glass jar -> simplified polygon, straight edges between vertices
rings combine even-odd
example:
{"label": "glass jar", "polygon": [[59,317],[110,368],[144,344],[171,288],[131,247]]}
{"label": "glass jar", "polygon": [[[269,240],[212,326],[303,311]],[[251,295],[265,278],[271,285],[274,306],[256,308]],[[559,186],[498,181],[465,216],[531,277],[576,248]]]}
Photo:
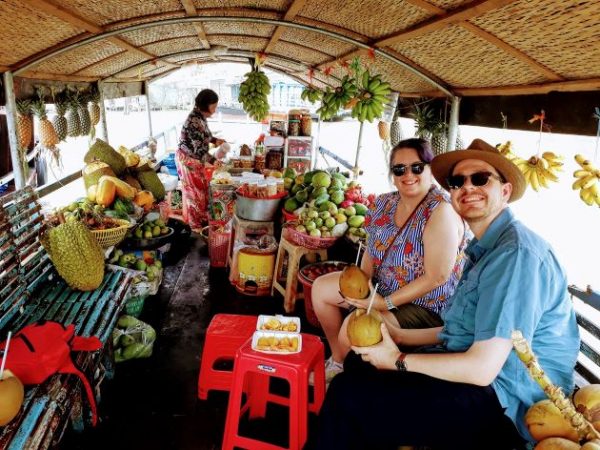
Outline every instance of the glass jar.
{"label": "glass jar", "polygon": [[245,169],[253,169],[254,167],[254,157],[252,156],[242,156],[241,159],[241,167]]}
{"label": "glass jar", "polygon": [[312,119],[310,115],[311,114],[306,114],[302,116],[300,129],[301,127],[301,135],[304,136],[311,136],[312,128]]}
{"label": "glass jar", "polygon": [[263,199],[268,197],[268,189],[267,182],[265,181],[259,181],[257,184],[257,198],[259,198]]}
{"label": "glass jar", "polygon": [[267,154],[266,159],[266,168],[272,170],[281,170],[283,163],[283,152],[280,150],[271,149]]}
{"label": "glass jar", "polygon": [[299,136],[300,134],[300,120],[296,119],[290,119],[288,123],[288,135],[291,136]]}
{"label": "glass jar", "polygon": [[267,195],[268,197],[272,197],[277,195],[277,184],[275,180],[271,180],[267,182]]}
{"label": "glass jar", "polygon": [[251,197],[257,197],[258,195],[258,181],[250,181],[247,183],[248,191],[248,195]]}
{"label": "glass jar", "polygon": [[282,178],[278,178],[277,180],[276,178],[276,188],[277,194],[281,194],[285,192],[285,188],[284,181]]}
{"label": "glass jar", "polygon": [[264,154],[257,154],[255,155],[254,166],[255,170],[261,172],[265,169],[265,165],[266,157]]}

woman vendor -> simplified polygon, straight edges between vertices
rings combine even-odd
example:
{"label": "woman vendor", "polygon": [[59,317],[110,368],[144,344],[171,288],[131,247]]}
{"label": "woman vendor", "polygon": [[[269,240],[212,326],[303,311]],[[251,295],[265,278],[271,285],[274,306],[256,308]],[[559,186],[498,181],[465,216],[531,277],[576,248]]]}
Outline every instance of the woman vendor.
{"label": "woman vendor", "polygon": [[209,154],[209,144],[220,146],[226,141],[213,137],[206,120],[215,113],[218,105],[218,96],[213,90],[205,89],[199,92],[195,99],[195,106],[187,118],[182,128],[176,157],[179,176],[182,182],[183,218],[193,230],[199,232],[202,227],[208,220],[208,191],[209,181],[205,169],[206,165],[211,165],[225,157],[226,150],[220,147],[214,155]]}

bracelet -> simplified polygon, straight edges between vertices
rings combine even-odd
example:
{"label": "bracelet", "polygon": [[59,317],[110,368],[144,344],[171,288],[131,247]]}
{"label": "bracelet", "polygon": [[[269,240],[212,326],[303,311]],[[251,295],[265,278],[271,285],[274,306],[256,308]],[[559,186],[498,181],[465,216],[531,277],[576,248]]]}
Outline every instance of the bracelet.
{"label": "bracelet", "polygon": [[389,311],[396,309],[397,309],[395,305],[392,302],[390,296],[385,296],[384,299],[388,312]]}

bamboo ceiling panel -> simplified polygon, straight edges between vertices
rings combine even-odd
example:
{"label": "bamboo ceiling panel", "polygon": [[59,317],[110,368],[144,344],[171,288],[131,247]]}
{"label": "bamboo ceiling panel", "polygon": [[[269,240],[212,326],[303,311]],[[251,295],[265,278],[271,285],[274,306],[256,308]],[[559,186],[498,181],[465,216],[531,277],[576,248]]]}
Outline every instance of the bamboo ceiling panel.
{"label": "bamboo ceiling panel", "polygon": [[[172,66],[165,64],[160,61],[155,61],[154,64],[149,62],[149,63],[141,67],[142,71],[142,75],[145,77],[146,71],[156,70],[158,68],[171,69]],[[118,74],[117,78],[128,78],[137,77],[141,74],[139,68],[133,68]]]}
{"label": "bamboo ceiling panel", "polygon": [[[568,78],[588,78],[600,76],[600,0],[585,0],[553,2],[534,0],[522,0],[516,3],[474,19],[471,22],[523,52],[561,76]],[[510,26],[507,26],[507,13],[510,18]]]}
{"label": "bamboo ceiling panel", "polygon": [[107,77],[111,75],[148,59],[148,57],[138,53],[126,52],[115,58],[113,58],[92,66],[79,72],[78,75],[87,76],[93,76],[101,78]]}
{"label": "bamboo ceiling panel", "polygon": [[227,47],[232,50],[238,49],[239,50],[245,50],[254,52],[258,52],[262,51],[268,42],[268,38],[233,36],[208,36],[209,42],[212,45],[222,45]]}
{"label": "bamboo ceiling panel", "polygon": [[264,10],[275,10],[281,12],[286,11],[293,1],[290,0],[193,0],[197,10],[209,8],[244,8]]}
{"label": "bamboo ceiling panel", "polygon": [[194,36],[198,36],[198,33],[192,24],[183,24],[171,25],[166,25],[147,28],[121,34],[120,36],[133,45],[140,47],[159,41],[175,38]]}
{"label": "bamboo ceiling panel", "polygon": [[452,86],[465,88],[486,87],[495,87],[511,85],[523,85],[542,82],[546,79],[525,63],[509,55],[504,51],[458,26],[451,26],[438,31],[426,34],[400,44],[391,46],[396,51],[437,76]]}
{"label": "bamboo ceiling panel", "polygon": [[[308,17],[296,16],[293,21],[295,23],[301,24],[331,32],[344,36],[348,37],[357,41],[366,43],[370,41],[370,38],[354,31],[350,30],[328,23],[321,22]],[[288,27],[287,29],[293,29]]]}
{"label": "bamboo ceiling panel", "polygon": [[52,3],[80,16],[88,21],[101,26],[104,26],[113,22],[165,12],[183,11],[183,6],[179,0],[69,0],[53,0]]}
{"label": "bamboo ceiling panel", "polygon": [[222,16],[229,17],[229,16],[258,18],[278,20],[282,17],[282,12],[275,10],[262,10],[246,8],[245,9],[225,8],[206,8],[202,9],[198,8],[197,12],[199,16]]}
{"label": "bamboo ceiling panel", "polygon": [[107,40],[100,40],[68,52],[63,53],[53,58],[49,59],[34,67],[34,70],[44,73],[67,74],[73,74],[91,65],[111,57],[119,57],[117,55],[127,51]]}
{"label": "bamboo ceiling panel", "polygon": [[333,56],[321,52],[326,49],[321,48],[318,50],[279,40],[274,46],[270,54],[280,55],[304,62],[310,65],[317,65],[332,58]]}
{"label": "bamboo ceiling panel", "polygon": [[276,27],[268,24],[246,23],[240,22],[236,23],[226,22],[203,22],[204,31],[207,35],[235,34],[239,35],[256,36],[270,38],[273,34]]}
{"label": "bamboo ceiling panel", "polygon": [[2,39],[0,39],[0,65],[10,66],[28,57],[77,35],[81,34],[84,30],[76,28],[52,16],[36,10],[28,5],[17,0],[5,0],[0,3],[0,21],[2,32]]}
{"label": "bamboo ceiling panel", "polygon": [[144,46],[143,49],[155,55],[160,56],[187,50],[192,50],[202,48],[200,41],[197,35],[191,37],[170,39]]}
{"label": "bamboo ceiling panel", "polygon": [[296,43],[306,47],[316,49],[333,57],[338,57],[351,51],[355,48],[355,46],[327,36],[314,32],[291,28],[285,28],[280,38],[281,41],[285,41],[291,43]]}
{"label": "bamboo ceiling panel", "polygon": [[182,63],[188,61],[199,59],[209,59],[215,63],[214,59],[210,58],[207,54],[207,51],[199,50],[195,52],[191,52],[180,55],[172,56],[165,59],[173,63]]}
{"label": "bamboo ceiling panel", "polygon": [[105,26],[105,30],[115,30],[124,28],[133,25],[148,23],[153,21],[170,19],[181,18],[186,16],[185,11],[181,10],[183,11],[178,11],[162,13],[146,16],[123,20],[124,21],[114,22]]}
{"label": "bamboo ceiling panel", "polygon": [[430,13],[407,2],[396,0],[347,0],[343,2],[316,0],[308,0],[306,5],[302,9],[300,13],[301,16],[310,18],[342,27],[372,38],[378,38],[404,29],[431,17]]}

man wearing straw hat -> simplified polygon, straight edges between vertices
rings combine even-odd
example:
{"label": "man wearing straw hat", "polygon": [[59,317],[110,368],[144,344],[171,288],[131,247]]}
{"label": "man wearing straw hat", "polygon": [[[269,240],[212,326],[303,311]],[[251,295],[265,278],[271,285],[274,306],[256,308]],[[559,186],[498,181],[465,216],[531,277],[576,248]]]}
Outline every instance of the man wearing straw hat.
{"label": "man wearing straw hat", "polygon": [[[435,448],[461,448],[510,449],[523,447],[529,436],[523,418],[528,407],[545,396],[512,349],[511,332],[519,329],[530,343],[542,366],[553,382],[569,393],[573,386],[572,375],[579,348],[579,336],[573,309],[567,294],[566,276],[549,245],[515,218],[507,204],[523,196],[526,185],[521,171],[493,147],[477,138],[467,149],[446,153],[433,158],[431,169],[436,180],[450,192],[453,207],[469,224],[475,237],[466,250],[468,257],[461,280],[443,316],[444,327],[415,330],[382,328],[383,341],[372,347],[352,347],[357,356],[346,358],[344,372],[333,379],[322,408],[317,448],[372,449],[395,448],[400,445],[431,446]],[[429,346],[421,353],[401,353],[398,346]]]}

